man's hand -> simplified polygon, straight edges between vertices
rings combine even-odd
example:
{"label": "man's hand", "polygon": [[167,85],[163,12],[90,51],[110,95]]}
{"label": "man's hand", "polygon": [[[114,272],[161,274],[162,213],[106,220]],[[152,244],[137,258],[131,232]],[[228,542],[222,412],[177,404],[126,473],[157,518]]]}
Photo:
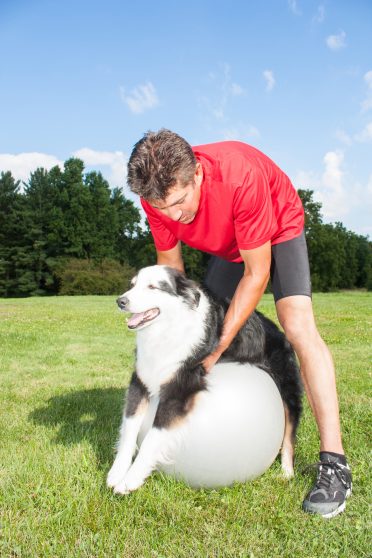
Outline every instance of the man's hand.
{"label": "man's hand", "polygon": [[202,364],[206,371],[208,373],[221,356],[222,352],[216,351],[207,356],[202,362]]}
{"label": "man's hand", "polygon": [[240,250],[241,255],[245,265],[244,275],[238,285],[225,316],[222,334],[220,338],[219,343],[215,351],[206,357],[202,363],[208,373],[218,360],[224,351],[228,348],[235,336],[254,310],[260,299],[264,291],[268,281],[270,273],[271,253],[271,242],[269,241],[258,248],[250,250]]}

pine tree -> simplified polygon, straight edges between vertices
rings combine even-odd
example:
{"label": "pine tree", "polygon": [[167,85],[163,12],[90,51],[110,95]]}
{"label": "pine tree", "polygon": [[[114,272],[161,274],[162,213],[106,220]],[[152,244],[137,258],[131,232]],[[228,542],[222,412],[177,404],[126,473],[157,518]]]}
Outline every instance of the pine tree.
{"label": "pine tree", "polygon": [[54,273],[57,263],[57,259],[61,254],[61,243],[58,236],[62,215],[59,200],[60,193],[55,179],[59,172],[54,169],[51,174],[43,168],[38,168],[35,172],[31,173],[30,180],[25,186],[25,214],[26,228],[25,239],[26,253],[23,258],[26,264],[23,275],[19,277],[19,286],[24,294],[38,295],[43,294],[56,294],[58,287]]}
{"label": "pine tree", "polygon": [[16,181],[10,172],[2,172],[0,176],[0,296],[5,297],[18,296],[18,266],[19,268],[18,254],[24,244],[25,224],[23,216],[23,198],[19,191],[20,185],[20,181]]}
{"label": "pine tree", "polygon": [[101,173],[91,172],[86,175],[84,182],[89,192],[89,241],[85,247],[88,259],[92,258],[101,262],[104,258],[115,258],[115,240],[118,220],[115,209],[110,200],[111,194],[110,188],[108,182],[103,178]]}
{"label": "pine tree", "polygon": [[82,161],[76,158],[71,158],[66,161],[64,165],[64,170],[59,184],[60,192],[60,205],[63,215],[63,226],[61,230],[61,240],[63,247],[63,253],[72,257],[83,258],[89,257],[90,237],[89,211],[90,205],[90,198],[89,189],[84,185],[83,178],[84,165]]}
{"label": "pine tree", "polygon": [[143,246],[147,240],[147,233],[141,229],[141,217],[139,209],[135,206],[133,202],[125,197],[120,189],[116,188],[112,190],[111,203],[116,215],[115,223],[116,227],[115,236],[115,256],[121,263],[125,263],[138,269],[143,266],[143,259],[142,254]]}

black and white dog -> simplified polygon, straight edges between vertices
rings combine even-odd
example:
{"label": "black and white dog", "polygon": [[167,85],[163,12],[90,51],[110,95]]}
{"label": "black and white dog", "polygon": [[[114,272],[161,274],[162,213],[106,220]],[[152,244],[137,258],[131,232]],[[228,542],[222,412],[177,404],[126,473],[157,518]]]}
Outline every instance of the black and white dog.
{"label": "black and white dog", "polygon": [[[115,461],[108,475],[107,484],[120,494],[125,494],[138,489],[159,463],[166,460],[167,450],[174,434],[197,403],[197,395],[208,388],[208,377],[201,363],[217,346],[222,330],[227,304],[216,300],[204,289],[178,271],[166,266],[152,266],[141,270],[131,283],[132,288],[117,299],[117,303],[122,310],[132,313],[127,322],[128,328],[137,332],[136,366],[127,394]],[[285,412],[285,428],[281,454],[282,468],[286,478],[293,475],[294,442],[301,411],[301,383],[297,363],[292,347],[274,323],[256,311],[241,329],[219,362],[251,363],[264,370],[274,379],[282,398]],[[152,426],[143,441],[137,456],[132,464],[138,436],[150,403],[155,398],[158,403]]]}

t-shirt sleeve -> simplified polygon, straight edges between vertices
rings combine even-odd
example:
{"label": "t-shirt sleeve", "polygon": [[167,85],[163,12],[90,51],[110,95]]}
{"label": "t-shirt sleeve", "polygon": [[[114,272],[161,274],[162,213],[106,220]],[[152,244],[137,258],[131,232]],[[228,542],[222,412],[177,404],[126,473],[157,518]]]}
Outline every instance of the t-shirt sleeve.
{"label": "t-shirt sleeve", "polygon": [[178,239],[174,235],[165,225],[159,217],[151,206],[145,200],[141,199],[141,204],[146,214],[150,228],[154,241],[155,246],[158,251],[165,251],[169,250],[173,248],[177,245]]}
{"label": "t-shirt sleeve", "polygon": [[258,168],[254,168],[247,174],[243,184],[236,186],[234,194],[233,211],[235,232],[238,248],[244,250],[254,249],[264,244],[272,238],[277,228],[277,224],[273,208],[269,183],[263,172]]}

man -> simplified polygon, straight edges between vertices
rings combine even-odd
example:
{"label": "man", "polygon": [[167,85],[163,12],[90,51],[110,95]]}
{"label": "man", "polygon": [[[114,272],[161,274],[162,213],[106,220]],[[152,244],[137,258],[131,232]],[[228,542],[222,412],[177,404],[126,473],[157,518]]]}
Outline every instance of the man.
{"label": "man", "polygon": [[344,510],[346,497],[351,493],[351,473],[345,458],[341,440],[337,394],[332,359],[316,328],[312,308],[310,276],[304,231],[304,214],[301,201],[287,176],[265,154],[241,142],[224,142],[193,147],[175,133],[163,129],[156,133],[150,131],[135,145],[128,164],[128,182],[132,192],[139,194],[150,225],[157,252],[157,262],[184,271],[180,241],[213,255],[207,271],[206,284],[214,293],[231,299],[219,345],[213,354],[208,356],[203,363],[207,372],[214,365],[257,305],[267,285],[270,275],[278,318],[299,359],[304,386],[319,429],[321,443],[318,479],[302,505],[305,511],[331,517]]}

